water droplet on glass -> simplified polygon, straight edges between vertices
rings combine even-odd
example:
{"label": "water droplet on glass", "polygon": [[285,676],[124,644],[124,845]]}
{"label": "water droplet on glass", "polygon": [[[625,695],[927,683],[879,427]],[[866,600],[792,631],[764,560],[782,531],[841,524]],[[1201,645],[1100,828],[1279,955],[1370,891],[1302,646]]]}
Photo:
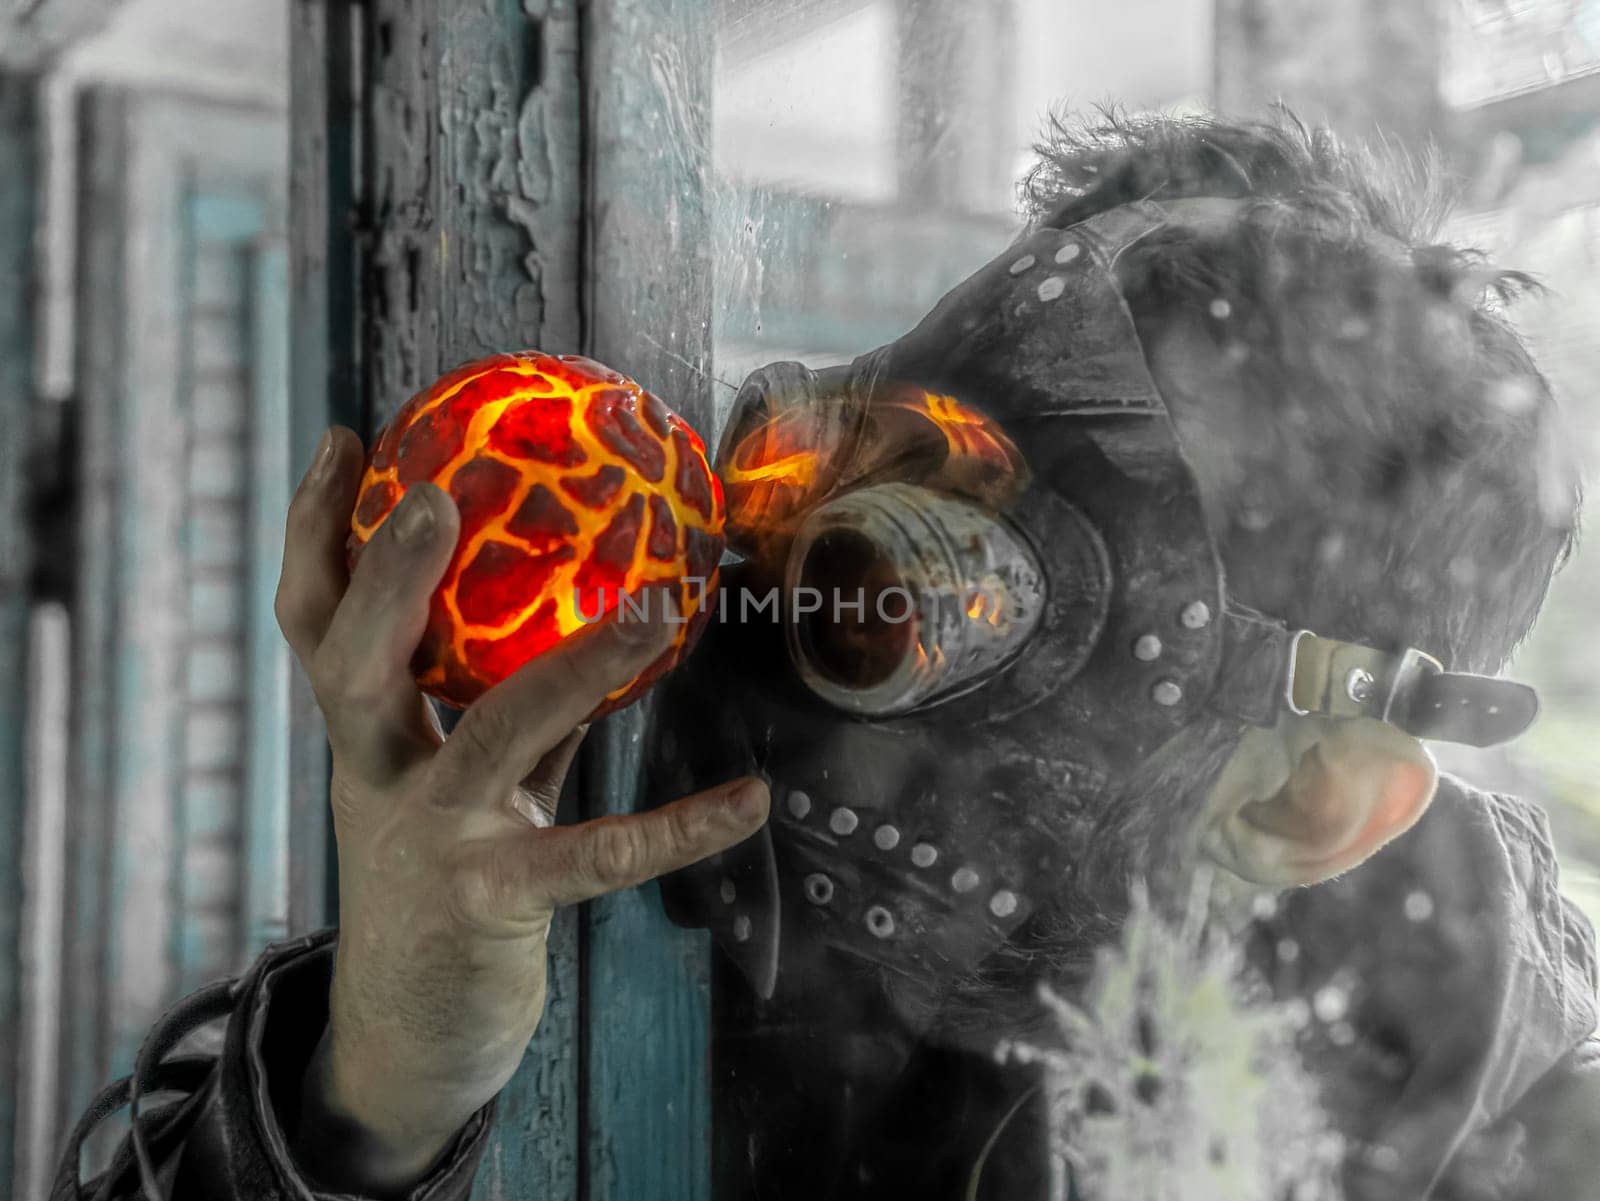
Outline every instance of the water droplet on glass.
{"label": "water droplet on glass", "polygon": [[1488,402],[1509,414],[1517,414],[1525,412],[1534,407],[1538,398],[1537,390],[1529,380],[1518,378],[1495,380],[1488,386],[1487,395]]}
{"label": "water droplet on glass", "polygon": [[1367,1150],[1367,1160],[1376,1168],[1382,1171],[1389,1172],[1397,1170],[1401,1165],[1401,1157],[1397,1149],[1386,1144],[1373,1144]]}
{"label": "water droplet on glass", "polygon": [[1434,915],[1434,902],[1429,894],[1420,890],[1415,890],[1407,895],[1404,902],[1404,911],[1406,916],[1410,921],[1419,923],[1426,921]]}
{"label": "water droplet on glass", "polygon": [[1318,1019],[1326,1023],[1336,1022],[1343,1018],[1348,1010],[1349,998],[1345,990],[1333,985],[1329,985],[1317,990],[1312,1002],[1314,1011]]}

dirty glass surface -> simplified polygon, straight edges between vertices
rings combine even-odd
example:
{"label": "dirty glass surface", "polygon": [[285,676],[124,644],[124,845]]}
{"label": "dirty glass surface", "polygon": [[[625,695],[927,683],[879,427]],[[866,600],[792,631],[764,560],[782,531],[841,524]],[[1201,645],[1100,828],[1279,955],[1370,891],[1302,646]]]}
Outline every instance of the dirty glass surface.
{"label": "dirty glass surface", "polygon": [[[1137,886],[1111,916],[1065,907],[1007,934],[1011,943],[923,988],[839,934],[824,953],[749,896],[739,864],[677,903],[720,941],[714,1073],[718,1181],[728,1196],[1350,1197],[1386,1195],[1383,1182],[1468,1172],[1489,1183],[1515,1173],[1505,1130],[1484,1134],[1482,1115],[1501,1116],[1594,1028],[1592,959],[1558,962],[1588,934],[1554,902],[1540,822],[1548,820],[1564,893],[1580,911],[1600,916],[1600,767],[1590,734],[1600,710],[1593,551],[1579,547],[1558,575],[1535,631],[1504,670],[1539,690],[1542,714],[1526,736],[1489,749],[1430,742],[1441,767],[1480,788],[1526,797],[1532,808],[1508,808],[1447,783],[1428,819],[1365,868],[1293,894],[1203,870],[1180,897],[1152,898]],[[1239,19],[1215,28],[1213,6],[1162,0],[1119,9],[1055,0],[955,5],[916,0],[752,0],[718,5],[708,193],[713,251],[716,438],[737,418],[736,389],[754,369],[792,360],[820,373],[903,336],[948,292],[1026,234],[1018,187],[1053,110],[1072,122],[1111,102],[1129,113],[1205,114],[1216,99],[1219,40],[1246,37]],[[1432,138],[1460,200],[1442,235],[1542,282],[1510,314],[1554,389],[1571,431],[1550,453],[1547,487],[1559,493],[1568,450],[1587,471],[1600,455],[1593,391],[1600,331],[1597,95],[1583,87],[1600,51],[1594,6],[1526,0],[1455,0],[1425,55],[1440,84]],[[1076,787],[1036,729],[1025,747],[1003,722],[988,743],[945,728],[945,764],[905,750],[926,735],[902,718],[896,743],[868,713],[831,725],[801,702],[816,761],[785,780],[785,737],[750,716],[733,757],[773,779],[780,904],[855,922],[881,943],[956,921],[958,894],[976,896],[1002,926],[1018,902],[968,846],[937,845],[881,821],[877,803],[998,779],[1048,808]],[[1486,980],[1519,990],[1531,1058],[1507,1049],[1508,1031],[1485,1013]],[[1220,766],[1196,745],[1162,759],[1156,779],[1174,794]],[[1498,869],[1477,861],[1482,846],[1456,829],[1482,820],[1509,851]],[[728,670],[794,673],[785,654],[754,652]],[[1444,1129],[1471,1133],[1455,1161],[1428,1166]],[[1440,1026],[1433,1052],[1467,1065],[1454,1083],[1424,1051],[1430,1015]],[[1504,948],[1531,936],[1545,948],[1542,965],[1510,964]],[[860,545],[836,540],[816,571],[856,562]],[[865,896],[874,886],[914,897],[910,910]],[[1506,895],[1555,911],[1505,916]],[[1213,440],[1189,455],[1226,461],[1235,452]],[[1035,467],[1049,455],[1019,435],[1016,449]],[[1320,94],[1314,115],[1339,125],[1339,106]],[[1134,658],[1159,657],[1160,641],[1132,644]],[[1316,62],[1315,46],[1290,44],[1281,53]],[[1338,129],[1351,138],[1394,136],[1365,126]],[[760,947],[776,939],[775,969]]]}

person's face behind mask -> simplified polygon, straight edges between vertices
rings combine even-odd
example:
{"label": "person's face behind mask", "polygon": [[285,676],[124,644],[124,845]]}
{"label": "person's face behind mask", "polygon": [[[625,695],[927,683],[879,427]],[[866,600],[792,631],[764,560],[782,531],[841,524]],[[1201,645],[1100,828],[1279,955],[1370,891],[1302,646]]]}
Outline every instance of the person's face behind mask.
{"label": "person's face behind mask", "polygon": [[[1143,346],[1118,288],[1117,262],[1151,232],[1176,223],[1208,228],[1228,219],[1231,201],[1126,205],[1064,230],[1044,226],[948,295],[911,334],[847,366],[819,372],[777,363],[747,380],[717,458],[728,497],[730,543],[748,559],[724,570],[722,608],[691,663],[662,689],[651,743],[652,794],[673,796],[734,772],[761,770],[773,784],[774,818],[760,839],[668,882],[663,896],[677,921],[708,926],[761,995],[842,955],[929,990],[971,969],[1098,860],[1138,863],[1128,838],[1160,842],[1165,859],[1199,848],[1245,878],[1276,884],[1310,883],[1353,865],[1417,819],[1434,791],[1433,762],[1394,717],[1420,687],[1440,678],[1434,664],[1297,636],[1227,598],[1201,486],[1179,441],[1162,392],[1183,388],[1185,408],[1225,399],[1227,364],[1194,338]],[[1455,737],[1504,736],[1468,688]],[[1207,776],[1175,788],[1174,747]],[[1347,687],[1370,667],[1373,687],[1358,695]]]}

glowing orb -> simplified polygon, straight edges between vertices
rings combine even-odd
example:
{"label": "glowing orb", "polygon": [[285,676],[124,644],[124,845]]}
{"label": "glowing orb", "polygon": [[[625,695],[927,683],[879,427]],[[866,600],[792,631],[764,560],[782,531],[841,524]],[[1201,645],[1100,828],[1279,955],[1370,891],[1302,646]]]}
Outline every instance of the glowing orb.
{"label": "glowing orb", "polygon": [[657,583],[674,584],[684,622],[673,644],[630,684],[610,695],[595,717],[629,704],[686,654],[706,621],[723,547],[723,498],[720,483],[708,468],[702,441],[680,417],[631,380],[589,359],[528,351],[479,359],[447,375],[405,403],[373,444],[360,486],[348,546],[352,570],[361,550],[411,484],[430,480],[451,494],[462,517],[458,546],[431,601],[428,625],[411,664],[421,690],[459,708],[564,638],[617,609],[623,596]]}

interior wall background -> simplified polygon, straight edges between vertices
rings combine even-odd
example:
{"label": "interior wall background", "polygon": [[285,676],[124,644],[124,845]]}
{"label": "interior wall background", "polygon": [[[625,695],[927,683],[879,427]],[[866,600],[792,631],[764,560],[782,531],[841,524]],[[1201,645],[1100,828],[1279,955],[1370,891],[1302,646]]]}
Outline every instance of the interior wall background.
{"label": "interior wall background", "polygon": [[5,642],[20,662],[4,674],[27,704],[13,728],[24,745],[25,787],[6,787],[5,855],[20,860],[20,877],[0,887],[0,926],[11,925],[0,976],[16,986],[12,1025],[0,1020],[0,1048],[21,1058],[0,1079],[0,1193],[42,1197],[65,1127],[128,1060],[156,1013],[197,980],[236,970],[283,929],[282,753],[271,732],[286,727],[275,698],[288,670],[269,612],[282,513],[288,482],[281,435],[286,291],[282,280],[287,8],[283,3],[44,0],[0,12],[0,62],[29,80],[30,119],[3,154],[8,188],[29,192],[35,217],[0,216],[0,246],[26,248],[21,266],[4,271],[4,302],[24,306],[29,343],[7,342],[3,369],[28,378],[0,394],[6,452],[28,453],[27,470],[0,468],[0,484],[23,495],[29,556],[3,555],[8,571],[28,559],[25,625]]}

